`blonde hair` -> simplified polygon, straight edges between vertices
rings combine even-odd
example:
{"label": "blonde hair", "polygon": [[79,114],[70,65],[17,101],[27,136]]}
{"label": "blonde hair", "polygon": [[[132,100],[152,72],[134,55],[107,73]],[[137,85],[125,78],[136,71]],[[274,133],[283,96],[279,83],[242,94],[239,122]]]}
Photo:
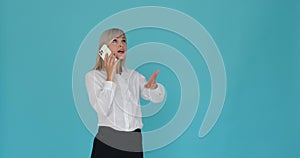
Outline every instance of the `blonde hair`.
{"label": "blonde hair", "polygon": [[[114,38],[122,36],[120,35],[125,35],[124,31],[120,30],[122,29],[115,28],[111,28],[113,29],[109,29],[103,32],[101,36],[99,41],[99,45],[97,53],[96,63],[93,69],[96,70],[103,70],[104,68],[104,61],[98,54],[98,52],[100,49],[104,44],[109,45],[110,41]],[[117,68],[116,73],[120,73],[122,72],[122,68],[125,64],[125,60],[126,58],[123,59],[122,58],[117,66]]]}

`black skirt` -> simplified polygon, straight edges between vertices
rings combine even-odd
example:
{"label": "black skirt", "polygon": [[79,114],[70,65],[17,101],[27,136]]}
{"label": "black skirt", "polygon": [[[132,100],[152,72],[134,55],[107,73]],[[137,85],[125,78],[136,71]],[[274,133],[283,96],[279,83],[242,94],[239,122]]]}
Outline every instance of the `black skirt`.
{"label": "black skirt", "polygon": [[131,132],[121,131],[116,130],[110,127],[103,126],[99,126],[98,132],[95,138],[94,137],[93,147],[92,151],[91,158],[128,158],[143,158],[142,141],[141,129],[137,129]]}

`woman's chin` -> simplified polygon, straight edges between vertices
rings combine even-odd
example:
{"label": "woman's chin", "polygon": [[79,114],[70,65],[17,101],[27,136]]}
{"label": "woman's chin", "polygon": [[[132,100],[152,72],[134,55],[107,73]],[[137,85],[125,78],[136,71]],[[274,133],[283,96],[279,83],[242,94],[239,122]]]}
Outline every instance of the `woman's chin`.
{"label": "woman's chin", "polygon": [[125,56],[118,56],[117,59],[122,60],[126,59],[125,58]]}

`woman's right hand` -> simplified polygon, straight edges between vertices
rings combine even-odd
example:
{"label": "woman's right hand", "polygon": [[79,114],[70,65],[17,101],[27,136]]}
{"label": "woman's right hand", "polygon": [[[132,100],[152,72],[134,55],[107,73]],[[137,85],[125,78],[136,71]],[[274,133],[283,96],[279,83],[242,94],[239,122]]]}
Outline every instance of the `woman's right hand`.
{"label": "woman's right hand", "polygon": [[104,64],[107,74],[107,81],[113,81],[114,78],[116,73],[116,68],[119,62],[119,60],[116,60],[116,58],[112,52],[108,57],[108,54],[106,54],[104,62]]}

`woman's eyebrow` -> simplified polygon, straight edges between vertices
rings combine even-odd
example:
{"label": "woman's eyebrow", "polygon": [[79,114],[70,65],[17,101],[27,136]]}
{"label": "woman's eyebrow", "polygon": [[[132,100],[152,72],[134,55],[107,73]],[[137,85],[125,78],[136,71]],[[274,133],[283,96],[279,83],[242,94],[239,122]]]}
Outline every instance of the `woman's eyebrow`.
{"label": "woman's eyebrow", "polygon": [[120,37],[117,39],[121,39],[122,40],[127,38],[125,37]]}

